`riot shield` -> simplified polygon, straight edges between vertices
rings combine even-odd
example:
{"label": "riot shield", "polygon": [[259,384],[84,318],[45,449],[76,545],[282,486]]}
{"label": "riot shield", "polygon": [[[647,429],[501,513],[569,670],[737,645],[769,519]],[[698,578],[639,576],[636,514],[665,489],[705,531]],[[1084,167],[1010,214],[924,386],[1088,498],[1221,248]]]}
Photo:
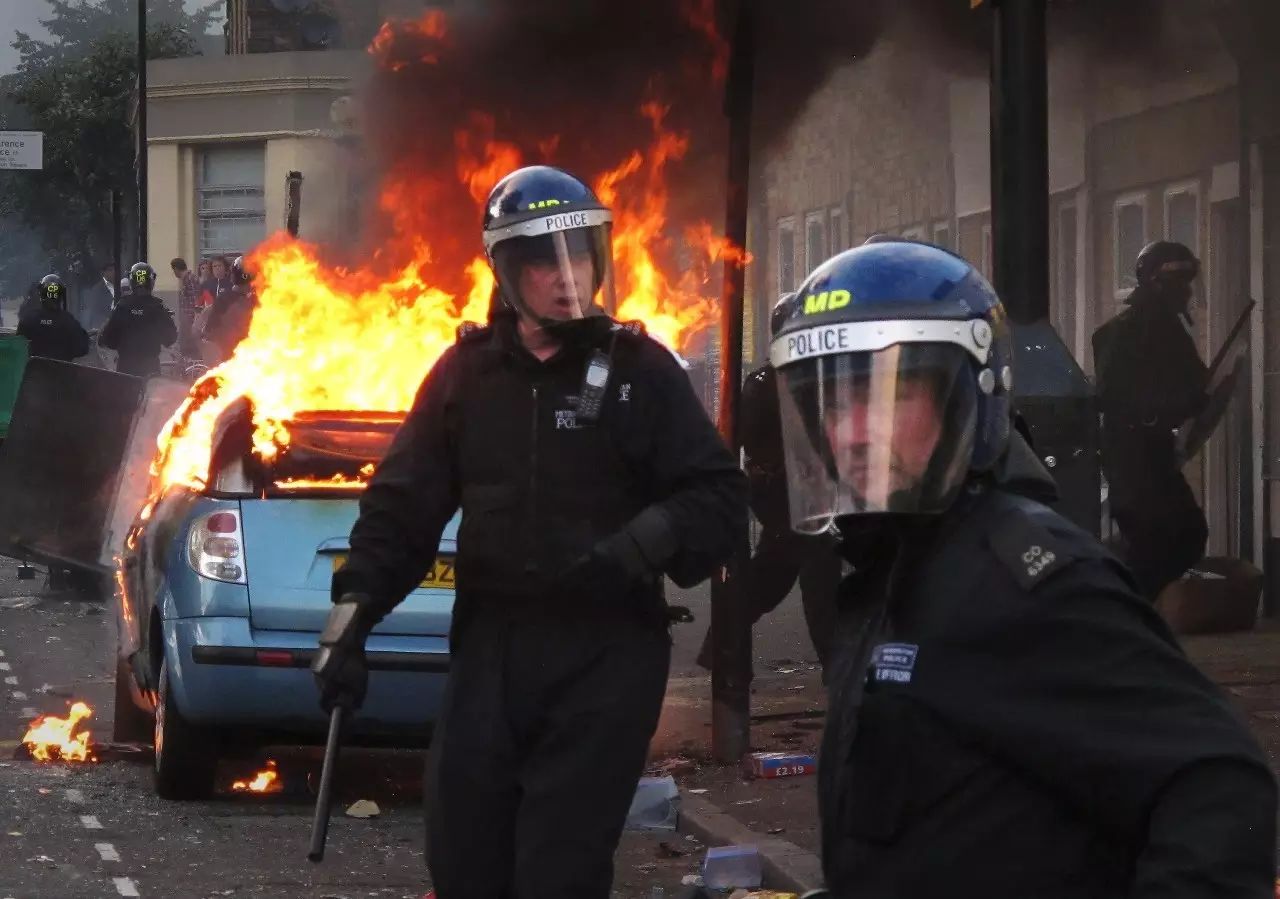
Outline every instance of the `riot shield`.
{"label": "riot shield", "polygon": [[107,537],[124,534],[115,520],[136,515],[138,508],[116,510],[122,503],[122,484],[135,484],[140,476],[144,480],[155,450],[155,431],[148,445],[142,434],[158,418],[156,433],[168,415],[161,415],[166,399],[150,407],[147,381],[115,372],[35,357],[28,363],[14,409],[8,437],[0,449],[0,554],[82,569],[108,571],[113,567]]}

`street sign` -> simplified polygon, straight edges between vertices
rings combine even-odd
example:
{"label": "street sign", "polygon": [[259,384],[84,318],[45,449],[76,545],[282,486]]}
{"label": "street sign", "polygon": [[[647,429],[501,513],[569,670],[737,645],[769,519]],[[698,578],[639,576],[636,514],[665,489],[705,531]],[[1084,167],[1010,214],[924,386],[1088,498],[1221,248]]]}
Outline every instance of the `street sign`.
{"label": "street sign", "polygon": [[43,168],[43,133],[34,131],[0,131],[0,170],[39,170]]}

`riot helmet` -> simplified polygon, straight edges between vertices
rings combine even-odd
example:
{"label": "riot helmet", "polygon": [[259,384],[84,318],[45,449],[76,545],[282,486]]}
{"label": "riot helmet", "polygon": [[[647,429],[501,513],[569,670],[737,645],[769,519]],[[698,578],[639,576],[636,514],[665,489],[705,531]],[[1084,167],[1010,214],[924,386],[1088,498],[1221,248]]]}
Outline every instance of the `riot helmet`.
{"label": "riot helmet", "polygon": [[1200,264],[1193,252],[1185,245],[1177,242],[1161,240],[1150,243],[1140,251],[1135,264],[1136,279],[1139,285],[1146,286],[1168,282],[1179,282],[1190,284],[1199,274]]}
{"label": "riot helmet", "polygon": [[249,292],[253,278],[253,274],[247,269],[244,255],[239,255],[234,261],[232,267],[232,275],[233,287],[239,289],[243,292]]}
{"label": "riot helmet", "polygon": [[40,301],[46,308],[66,309],[67,291],[64,283],[58,275],[50,273],[43,277],[39,283],[39,291]]}
{"label": "riot helmet", "polygon": [[795,293],[786,293],[775,304],[771,312],[770,319],[770,338],[776,337],[778,332],[785,321],[788,315],[790,304],[795,297]]}
{"label": "riot helmet", "polygon": [[150,295],[155,285],[157,276],[155,271],[147,262],[137,262],[130,268],[129,279],[133,295]]}
{"label": "riot helmet", "polygon": [[971,264],[948,250],[919,242],[881,240],[840,253],[815,269],[785,306],[769,357],[777,370],[792,527],[803,533],[820,533],[846,517],[882,514],[928,515],[946,512],[970,477],[989,470],[1003,457],[1009,443],[1012,348],[1005,313],[993,288]]}
{"label": "riot helmet", "polygon": [[611,239],[612,214],[585,183],[563,170],[545,166],[522,168],[504,177],[493,189],[484,207],[483,241],[503,301],[517,313],[558,337],[573,333],[579,321],[615,307]]}

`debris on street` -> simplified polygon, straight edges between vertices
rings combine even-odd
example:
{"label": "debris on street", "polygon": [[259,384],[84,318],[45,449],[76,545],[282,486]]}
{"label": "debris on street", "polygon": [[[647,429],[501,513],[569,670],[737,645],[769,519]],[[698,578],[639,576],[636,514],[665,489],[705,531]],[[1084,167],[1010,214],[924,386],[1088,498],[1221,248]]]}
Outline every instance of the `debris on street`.
{"label": "debris on street", "polygon": [[663,777],[644,777],[640,779],[625,824],[626,830],[652,831],[657,830],[675,830],[678,816],[679,791],[672,776]]}
{"label": "debris on street", "polygon": [[692,759],[682,756],[675,756],[654,764],[648,770],[649,775],[655,777],[670,776],[693,773],[699,768],[697,762]]}
{"label": "debris on street", "polygon": [[806,753],[774,752],[755,752],[748,755],[748,771],[751,776],[766,779],[813,774],[816,770],[816,761],[813,755]]}
{"label": "debris on street", "polygon": [[689,855],[688,851],[676,847],[665,841],[661,841],[658,845],[656,852],[659,858],[679,858]]}
{"label": "debris on street", "polygon": [[710,889],[757,888],[762,885],[762,862],[757,847],[749,845],[709,847],[702,866],[702,875],[705,887]]}
{"label": "debris on street", "polygon": [[380,809],[375,801],[363,800],[358,800],[348,807],[345,813],[348,817],[362,819],[366,819],[376,817],[380,815]]}

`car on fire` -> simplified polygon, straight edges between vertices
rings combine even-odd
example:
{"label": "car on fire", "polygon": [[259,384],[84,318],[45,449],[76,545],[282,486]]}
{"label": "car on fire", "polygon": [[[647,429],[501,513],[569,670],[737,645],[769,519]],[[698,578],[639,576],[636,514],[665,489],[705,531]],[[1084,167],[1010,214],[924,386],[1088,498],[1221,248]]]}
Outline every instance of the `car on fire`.
{"label": "car on fire", "polygon": [[[213,444],[208,485],[202,490],[172,490],[133,524],[120,563],[119,647],[114,737],[118,740],[155,740],[155,790],[168,799],[208,797],[215,787],[217,759],[267,745],[310,743],[322,738],[326,724],[310,669],[330,605],[330,576],[344,561],[362,482],[386,450],[401,418],[377,413],[306,413],[287,423],[289,441],[269,463],[252,451],[253,428],[246,402],[222,414]],[[348,739],[371,744],[407,745],[424,743],[439,707],[447,671],[457,518],[447,527],[434,565],[422,584],[374,630],[366,645],[371,673],[367,700],[348,728]]]}

